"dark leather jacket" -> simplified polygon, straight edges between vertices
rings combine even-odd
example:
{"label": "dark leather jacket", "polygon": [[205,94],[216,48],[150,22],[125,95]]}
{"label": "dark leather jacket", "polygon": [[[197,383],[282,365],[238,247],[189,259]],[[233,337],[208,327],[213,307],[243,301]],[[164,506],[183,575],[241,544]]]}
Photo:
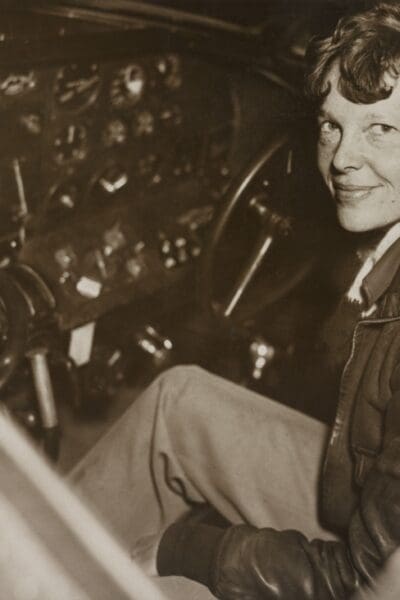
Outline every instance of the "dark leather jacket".
{"label": "dark leather jacket", "polygon": [[[325,459],[322,489],[322,513],[324,522],[342,533],[340,541],[307,540],[300,532],[257,528],[246,525],[231,526],[222,535],[215,537],[205,582],[218,598],[248,600],[271,599],[294,600],[335,600],[349,598],[360,585],[371,582],[387,557],[400,545],[400,273],[396,272],[399,264],[400,246],[399,241],[385,256],[375,277],[364,280],[364,288],[370,302],[378,304],[374,315],[359,322],[354,331],[351,355],[343,372],[337,413]],[[189,576],[201,579],[194,573],[183,573]]]}
{"label": "dark leather jacket", "polygon": [[214,562],[212,589],[220,598],[305,600],[346,599],[363,583],[370,583],[385,560],[400,544],[400,272],[393,276],[399,245],[397,244],[385,259],[374,279],[364,282],[370,302],[376,302],[378,307],[373,316],[359,322],[354,330],[351,354],[343,372],[337,413],[325,459],[322,486],[322,513],[324,522],[343,532],[342,541],[307,540],[301,533],[294,531],[279,532],[269,529],[257,529],[244,525],[228,529],[221,541]]}

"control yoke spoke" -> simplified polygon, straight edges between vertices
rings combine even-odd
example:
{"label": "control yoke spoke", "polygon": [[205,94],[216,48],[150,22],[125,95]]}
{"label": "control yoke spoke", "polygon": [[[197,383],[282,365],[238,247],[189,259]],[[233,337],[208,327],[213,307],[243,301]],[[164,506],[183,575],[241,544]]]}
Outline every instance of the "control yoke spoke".
{"label": "control yoke spoke", "polygon": [[230,317],[235,308],[252,281],[277,235],[286,236],[290,230],[290,220],[272,211],[267,207],[263,206],[262,218],[263,222],[263,228],[255,246],[239,276],[231,292],[228,300],[223,311],[223,317]]}

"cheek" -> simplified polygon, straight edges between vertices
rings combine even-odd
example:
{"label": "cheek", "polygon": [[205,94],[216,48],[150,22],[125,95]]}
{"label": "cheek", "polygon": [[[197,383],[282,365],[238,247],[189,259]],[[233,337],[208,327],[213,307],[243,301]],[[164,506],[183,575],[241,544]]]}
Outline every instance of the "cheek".
{"label": "cheek", "polygon": [[322,145],[318,145],[317,152],[317,162],[318,168],[321,174],[326,181],[330,171],[330,167],[332,159],[332,151],[327,147]]}
{"label": "cheek", "polygon": [[393,169],[391,169],[391,174],[389,174],[388,178],[391,184],[394,189],[397,199],[397,201],[400,201],[400,161],[393,166]]}
{"label": "cheek", "polygon": [[383,160],[370,162],[370,167],[371,169],[384,185],[388,191],[394,193],[396,197],[400,195],[400,156],[399,161],[395,160],[395,156],[391,156],[388,156],[386,160]]}
{"label": "cheek", "polygon": [[372,147],[366,158],[366,163],[369,168],[382,182],[386,182],[389,188],[400,190],[400,144],[386,144],[385,147],[373,148]]}

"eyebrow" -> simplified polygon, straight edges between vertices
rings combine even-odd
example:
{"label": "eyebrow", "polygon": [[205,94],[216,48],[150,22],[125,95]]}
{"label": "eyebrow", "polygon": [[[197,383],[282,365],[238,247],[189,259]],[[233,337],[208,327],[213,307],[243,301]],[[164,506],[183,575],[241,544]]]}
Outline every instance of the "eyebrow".
{"label": "eyebrow", "polygon": [[333,119],[331,113],[321,108],[316,112],[317,119],[318,118],[320,117]]}
{"label": "eyebrow", "polygon": [[[393,117],[379,113],[375,113],[371,112],[366,114],[364,118],[365,121],[388,121]],[[335,119],[331,112],[326,110],[321,107],[316,113],[316,118],[326,118],[334,121]]]}
{"label": "eyebrow", "polygon": [[381,113],[367,113],[367,116],[366,114],[365,119],[374,120],[379,120],[377,121],[383,120],[387,120],[388,118],[388,116],[386,116]]}

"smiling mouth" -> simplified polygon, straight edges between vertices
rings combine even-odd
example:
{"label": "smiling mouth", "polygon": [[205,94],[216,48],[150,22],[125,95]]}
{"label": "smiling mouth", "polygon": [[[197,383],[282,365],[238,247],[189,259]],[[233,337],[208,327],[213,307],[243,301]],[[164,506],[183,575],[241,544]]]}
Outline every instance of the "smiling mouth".
{"label": "smiling mouth", "polygon": [[370,193],[380,186],[364,186],[352,185],[334,184],[335,195],[336,199],[341,202],[345,202],[357,200],[361,200],[372,194]]}

